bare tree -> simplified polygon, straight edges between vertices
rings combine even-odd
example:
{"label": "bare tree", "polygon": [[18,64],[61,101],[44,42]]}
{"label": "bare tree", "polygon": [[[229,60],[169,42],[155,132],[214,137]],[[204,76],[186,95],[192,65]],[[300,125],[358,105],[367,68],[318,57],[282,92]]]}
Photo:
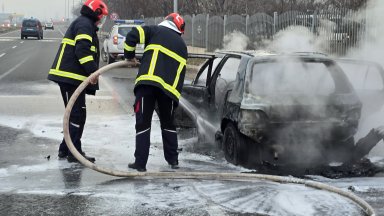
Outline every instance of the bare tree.
{"label": "bare tree", "polygon": [[[367,0],[179,0],[179,12],[182,14],[201,14],[222,15],[243,14],[247,14],[251,15],[259,12],[263,12],[271,15],[275,12],[284,13],[282,12],[293,10],[304,12],[319,10],[335,9],[342,9],[347,8],[353,10],[357,10],[365,5]],[[173,1],[169,0],[143,0],[139,1],[135,0],[111,0],[108,2],[111,12],[117,12],[121,18],[129,19],[132,18],[153,17],[163,17],[173,11]]]}

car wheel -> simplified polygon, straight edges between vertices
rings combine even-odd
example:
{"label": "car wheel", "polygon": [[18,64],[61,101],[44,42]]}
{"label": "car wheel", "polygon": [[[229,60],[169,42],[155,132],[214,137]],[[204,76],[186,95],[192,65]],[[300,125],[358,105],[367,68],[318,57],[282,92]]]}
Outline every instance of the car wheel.
{"label": "car wheel", "polygon": [[21,36],[21,39],[24,40],[24,36]]}
{"label": "car wheel", "polygon": [[109,64],[113,63],[117,60],[110,55],[112,54],[107,54],[108,60],[108,64]]}
{"label": "car wheel", "polygon": [[247,151],[245,151],[247,147],[247,141],[246,137],[237,130],[233,123],[228,123],[224,131],[223,144],[222,144],[225,157],[227,161],[234,164],[234,165],[238,165],[240,163],[247,162],[248,155]]}
{"label": "car wheel", "polygon": [[101,50],[101,57],[103,62],[107,62],[108,58],[107,54],[104,49],[103,47]]}

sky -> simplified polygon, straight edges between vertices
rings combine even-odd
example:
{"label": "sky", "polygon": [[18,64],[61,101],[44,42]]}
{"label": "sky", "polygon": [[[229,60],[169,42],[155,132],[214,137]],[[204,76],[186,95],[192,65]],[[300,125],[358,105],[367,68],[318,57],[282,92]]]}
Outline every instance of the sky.
{"label": "sky", "polygon": [[25,15],[25,17],[33,17],[37,18],[41,20],[51,19],[60,19],[64,17],[66,13],[65,4],[69,5],[69,9],[70,13],[72,9],[72,4],[77,4],[82,0],[0,0],[0,12],[9,13],[20,13]]}

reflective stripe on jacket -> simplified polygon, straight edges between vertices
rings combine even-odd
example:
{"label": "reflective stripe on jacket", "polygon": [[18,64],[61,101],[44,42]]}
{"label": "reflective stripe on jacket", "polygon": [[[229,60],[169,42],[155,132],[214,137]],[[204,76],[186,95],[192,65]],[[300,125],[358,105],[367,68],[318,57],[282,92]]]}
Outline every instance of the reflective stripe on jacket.
{"label": "reflective stripe on jacket", "polygon": [[145,43],[145,48],[138,74],[135,83],[135,89],[140,85],[150,85],[159,87],[170,97],[177,102],[180,96],[184,80],[188,54],[186,44],[180,35],[176,32],[163,26],[138,26],[128,33],[126,39],[124,49],[125,59],[132,59],[135,55],[136,43]]}
{"label": "reflective stripe on jacket", "polygon": [[[57,55],[49,72],[48,79],[60,83],[65,83],[73,85],[78,85],[88,77],[89,75],[97,70],[99,66],[99,41],[97,35],[97,28],[93,20],[83,15],[72,22],[65,34],[65,35],[60,45]],[[98,89],[98,85],[89,85],[86,90],[94,91]]]}

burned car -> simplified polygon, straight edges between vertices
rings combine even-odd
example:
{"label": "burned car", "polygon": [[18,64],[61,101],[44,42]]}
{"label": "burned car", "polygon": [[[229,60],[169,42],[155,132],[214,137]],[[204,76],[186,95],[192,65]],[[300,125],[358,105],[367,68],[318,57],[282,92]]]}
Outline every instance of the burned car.
{"label": "burned car", "polygon": [[212,55],[191,55],[190,58],[207,58],[206,62],[200,67],[192,81],[186,81],[183,88],[181,103],[183,109],[178,109],[176,117],[176,124],[181,127],[196,127],[199,132],[199,142],[210,141],[214,140],[223,151],[226,159],[233,164],[241,164],[247,166],[266,162],[276,164],[282,163],[308,165],[329,163],[334,161],[345,162],[351,160],[355,146],[354,136],[357,132],[362,110],[362,102],[343,70],[335,60],[321,54],[312,53],[274,54],[262,52],[219,52]]}

